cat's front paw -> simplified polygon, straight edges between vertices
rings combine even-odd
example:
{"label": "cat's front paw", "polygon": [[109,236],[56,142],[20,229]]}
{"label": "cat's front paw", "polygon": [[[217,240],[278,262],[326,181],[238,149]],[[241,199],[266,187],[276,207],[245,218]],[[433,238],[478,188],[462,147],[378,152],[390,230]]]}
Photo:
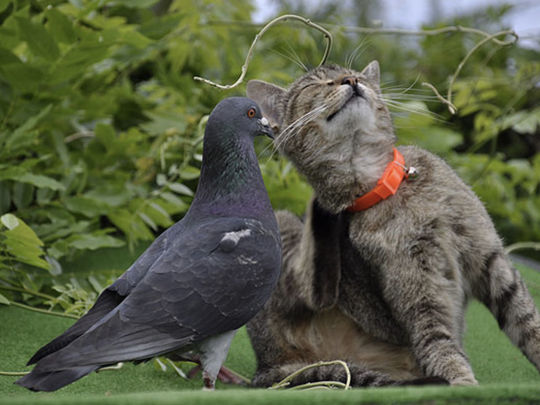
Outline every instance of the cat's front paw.
{"label": "cat's front paw", "polygon": [[450,385],[455,386],[471,386],[478,385],[478,382],[473,375],[469,376],[463,376],[450,380]]}

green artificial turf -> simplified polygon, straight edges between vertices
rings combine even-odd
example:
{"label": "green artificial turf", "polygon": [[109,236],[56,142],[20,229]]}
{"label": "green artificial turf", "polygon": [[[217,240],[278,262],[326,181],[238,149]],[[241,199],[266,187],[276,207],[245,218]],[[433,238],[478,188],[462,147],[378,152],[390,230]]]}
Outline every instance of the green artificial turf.
{"label": "green artificial turf", "polygon": [[[13,384],[17,377],[0,376],[0,404],[48,403],[53,404],[141,404],[198,403],[257,404],[282,402],[287,403],[339,403],[407,404],[500,403],[540,403],[540,375],[499,329],[491,314],[480,304],[473,302],[467,313],[467,331],[465,339],[465,346],[480,386],[476,387],[420,387],[365,389],[356,389],[345,392],[339,391],[274,391],[233,387],[218,383],[216,393],[201,392],[202,383],[199,377],[189,381],[181,379],[170,367],[165,371],[158,369],[153,361],[136,366],[127,363],[121,370],[94,373],[54,393],[33,393]],[[29,357],[42,345],[65,330],[74,320],[39,314],[15,307],[0,306],[0,323],[1,371],[19,371],[31,369],[24,366]],[[233,342],[226,365],[249,378],[255,370],[255,360],[246,332],[242,329]],[[100,268],[126,268],[134,257],[122,249],[93,255],[72,264],[78,271],[90,273]],[[518,266],[539,306],[540,304],[540,273],[523,266]]]}

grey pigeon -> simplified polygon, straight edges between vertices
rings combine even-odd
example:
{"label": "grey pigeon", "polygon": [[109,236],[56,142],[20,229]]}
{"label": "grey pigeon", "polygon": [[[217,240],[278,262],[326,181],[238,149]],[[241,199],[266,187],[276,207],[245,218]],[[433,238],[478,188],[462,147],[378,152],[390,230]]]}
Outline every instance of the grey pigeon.
{"label": "grey pigeon", "polygon": [[126,361],[144,361],[156,356],[194,351],[199,353],[205,387],[213,390],[216,377],[226,357],[235,332],[255,315],[268,299],[279,277],[281,258],[280,237],[277,224],[262,178],[253,144],[254,136],[264,134],[271,136],[272,132],[256,103],[248,98],[233,97],[220,101],[210,116],[205,130],[201,174],[196,194],[188,212],[183,219],[161,234],[124,274],[101,293],[93,307],[69,329],[39,350],[27,364],[37,363],[31,373],[15,382],[34,391],[54,391],[104,366]]}

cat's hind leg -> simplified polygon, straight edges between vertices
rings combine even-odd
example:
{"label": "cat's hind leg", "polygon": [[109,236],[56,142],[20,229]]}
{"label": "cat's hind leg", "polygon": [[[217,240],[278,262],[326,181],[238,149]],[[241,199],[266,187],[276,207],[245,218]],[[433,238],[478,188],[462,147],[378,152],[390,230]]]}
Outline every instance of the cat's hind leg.
{"label": "cat's hind leg", "polygon": [[[345,384],[347,380],[347,374],[345,368],[339,364],[327,365],[309,368],[301,373],[291,380],[287,387],[291,387],[310,383],[335,381]],[[385,374],[362,367],[355,364],[347,364],[351,376],[350,385],[354,387],[376,387],[392,385],[400,385],[400,383],[392,379]],[[259,387],[269,387],[280,382],[288,376],[308,365],[308,363],[293,363],[276,366],[262,370],[258,370],[252,381],[252,385]]]}
{"label": "cat's hind leg", "polygon": [[[346,363],[350,374],[350,386],[355,387],[372,387],[395,386],[424,385],[445,385],[449,382],[439,377],[429,377],[406,380],[395,380],[383,373],[366,368],[354,363]],[[331,382],[335,381],[345,384],[347,380],[347,373],[345,369],[341,364],[335,364],[320,366],[309,368],[292,379],[286,387],[291,387],[305,384],[321,382]],[[309,365],[306,363],[294,363],[276,366],[263,370],[258,370],[252,381],[252,385],[258,387],[270,387],[280,382],[290,375],[304,367]]]}
{"label": "cat's hind leg", "polygon": [[537,308],[519,272],[510,264],[509,260],[502,251],[497,251],[486,257],[484,268],[479,282],[475,283],[476,287],[473,292],[477,298],[487,306],[496,318],[500,328],[505,332],[510,339],[536,367],[540,372],[540,316]]}

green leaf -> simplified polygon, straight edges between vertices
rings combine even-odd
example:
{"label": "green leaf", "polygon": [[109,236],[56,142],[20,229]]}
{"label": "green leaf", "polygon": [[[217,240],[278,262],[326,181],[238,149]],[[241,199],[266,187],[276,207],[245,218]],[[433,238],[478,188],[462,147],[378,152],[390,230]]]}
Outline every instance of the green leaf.
{"label": "green leaf", "polygon": [[14,49],[20,42],[20,41],[17,35],[17,26],[13,16],[8,16],[3,22],[0,26],[0,43],[4,47],[10,49]]}
{"label": "green leaf", "polygon": [[147,112],[146,115],[153,120],[140,126],[148,132],[153,135],[160,135],[170,130],[175,130],[182,134],[186,129],[186,123],[181,114],[177,112],[173,111],[156,111],[152,112]]}
{"label": "green leaf", "polygon": [[45,14],[48,20],[47,26],[49,30],[52,35],[57,41],[69,44],[73,43],[77,40],[77,36],[73,28],[73,24],[71,20],[65,15],[59,11],[55,8],[51,8],[46,10]]}
{"label": "green leaf", "polygon": [[8,150],[16,147],[18,143],[21,143],[20,139],[29,136],[33,138],[35,134],[29,131],[34,129],[39,122],[47,116],[50,112],[52,108],[52,104],[49,104],[38,113],[30,118],[22,125],[15,130],[8,139],[5,146]]}
{"label": "green leaf", "polygon": [[125,185],[109,181],[102,186],[101,187],[97,187],[85,193],[85,196],[94,200],[94,201],[98,201],[108,206],[118,207],[129,203],[133,196],[132,190],[126,188]]}
{"label": "green leaf", "polygon": [[125,32],[121,39],[126,43],[140,49],[144,49],[154,42],[148,38],[137,31],[131,30]]}
{"label": "green leaf", "polygon": [[4,9],[8,7],[7,6],[13,1],[11,0],[0,0],[0,11],[6,10]]}
{"label": "green leaf", "polygon": [[176,193],[185,195],[189,196],[193,196],[194,194],[192,190],[188,187],[183,184],[179,183],[169,183],[167,187]]}
{"label": "green leaf", "polygon": [[95,218],[96,216],[104,214],[107,210],[107,204],[102,203],[95,199],[82,196],[75,196],[64,199],[64,203],[67,209],[68,209],[72,212],[80,213],[90,218]]}
{"label": "green leaf", "polygon": [[60,60],[50,75],[50,80],[54,83],[62,82],[69,80],[85,73],[88,67],[105,59],[109,54],[110,49],[113,44],[110,40],[106,40],[98,34],[92,34],[84,39],[69,50]]}
{"label": "green leaf", "polygon": [[161,197],[168,202],[181,209],[185,208],[187,205],[185,202],[174,194],[169,192],[165,192],[160,194]]}
{"label": "green leaf", "polygon": [[29,92],[35,90],[42,80],[44,73],[38,68],[21,63],[14,63],[0,66],[0,77],[2,77],[16,90],[20,92]]}
{"label": "green leaf", "polygon": [[134,8],[147,8],[151,6],[157,2],[159,0],[115,0],[113,4]]}
{"label": "green leaf", "polygon": [[54,276],[56,276],[62,274],[62,266],[56,259],[52,257],[46,256],[45,259],[49,264],[50,268],[49,269],[50,274]]}
{"label": "green leaf", "polygon": [[161,38],[175,29],[180,26],[181,21],[182,17],[176,14],[169,14],[157,18],[155,17],[146,21],[143,21],[140,26],[140,32],[147,37],[156,40]]}
{"label": "green leaf", "polygon": [[180,173],[180,177],[185,180],[190,180],[197,179],[200,175],[200,170],[197,168],[190,166],[185,166]]}
{"label": "green leaf", "polygon": [[60,51],[56,43],[53,38],[43,26],[43,25],[32,22],[27,18],[16,16],[15,19],[16,20],[19,32],[19,36],[26,42],[31,52],[38,56],[50,61],[54,61],[60,57]]}
{"label": "green leaf", "polygon": [[0,48],[0,65],[18,64],[22,64],[22,61],[14,54],[10,51],[6,49],[2,48]]}
{"label": "green leaf", "polygon": [[19,209],[23,209],[29,206],[33,199],[34,193],[34,187],[30,184],[23,182],[16,182],[13,186],[13,191],[12,195],[13,195],[12,199],[15,205]]}
{"label": "green leaf", "polygon": [[107,215],[111,222],[125,233],[127,237],[133,241],[142,240],[152,240],[154,237],[140,217],[134,215],[129,211],[125,209],[118,209]]}
{"label": "green leaf", "polygon": [[538,126],[540,126],[540,109],[538,108],[532,111],[519,111],[516,113],[505,117],[502,123],[502,127],[505,128],[511,127],[517,132],[524,134],[534,134]]}
{"label": "green leaf", "polygon": [[138,214],[141,219],[153,230],[156,231],[157,229],[158,228],[156,223],[148,216],[142,212],[139,212]]}
{"label": "green leaf", "polygon": [[8,211],[10,207],[11,203],[11,199],[10,182],[0,181],[0,214],[2,214]]}
{"label": "green leaf", "polygon": [[88,278],[88,282],[89,282],[96,293],[101,293],[104,288],[101,284],[97,279],[97,278],[92,275],[91,274]]}
{"label": "green leaf", "polygon": [[44,244],[37,236],[33,230],[20,219],[11,214],[6,214],[0,217],[0,221],[8,230],[1,232],[4,237],[2,242],[7,253],[12,256],[14,260],[47,270],[51,269],[49,263],[42,258],[43,252],[41,248]]}
{"label": "green leaf", "polygon": [[6,305],[10,305],[10,302],[5,296],[0,293],[0,304]]}
{"label": "green leaf", "polygon": [[171,226],[173,222],[168,214],[159,204],[155,202],[151,202],[150,204],[144,206],[143,210],[139,214],[144,221],[153,229],[156,230],[158,225],[162,227],[166,227]]}
{"label": "green leaf", "polygon": [[8,230],[3,232],[7,239],[13,238],[11,239],[16,240],[24,245],[31,246],[43,246],[43,242],[39,239],[35,233],[25,222],[11,214],[4,214],[0,219],[2,223]]}
{"label": "green leaf", "polygon": [[0,172],[0,180],[11,180],[15,181],[19,183],[26,183],[35,186],[39,188],[48,188],[56,191],[65,189],[64,185],[53,179],[49,177],[43,175],[39,175],[28,172],[21,167],[10,167],[10,168]]}
{"label": "green leaf", "polygon": [[124,246],[126,244],[121,240],[108,235],[92,234],[80,234],[69,237],[67,241],[70,246],[77,249],[82,250],[96,250],[101,248],[118,247]]}
{"label": "green leaf", "polygon": [[116,133],[112,126],[106,124],[100,123],[96,125],[94,130],[94,134],[99,141],[105,148],[109,153],[113,148],[115,141],[116,137]]}
{"label": "green leaf", "polygon": [[9,230],[16,228],[19,224],[20,223],[18,219],[15,215],[11,214],[6,214],[1,216],[0,218],[0,222]]}

